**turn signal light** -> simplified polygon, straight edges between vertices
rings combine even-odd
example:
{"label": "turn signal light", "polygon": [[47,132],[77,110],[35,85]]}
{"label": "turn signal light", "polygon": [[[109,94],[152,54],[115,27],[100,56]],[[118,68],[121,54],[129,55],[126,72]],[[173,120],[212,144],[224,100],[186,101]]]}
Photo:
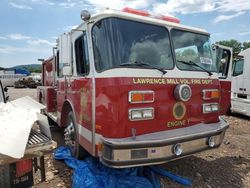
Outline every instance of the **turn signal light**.
{"label": "turn signal light", "polygon": [[207,90],[203,90],[203,99],[206,100],[215,99],[219,99],[220,97],[220,93],[218,89],[205,89]]}
{"label": "turn signal light", "polygon": [[154,91],[130,91],[129,94],[129,99],[128,99],[130,103],[150,103],[154,102]]}

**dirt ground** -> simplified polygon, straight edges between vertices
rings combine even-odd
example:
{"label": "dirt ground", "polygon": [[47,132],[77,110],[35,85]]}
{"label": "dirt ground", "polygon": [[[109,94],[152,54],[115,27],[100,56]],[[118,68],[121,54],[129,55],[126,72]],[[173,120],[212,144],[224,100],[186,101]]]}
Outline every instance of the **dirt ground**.
{"label": "dirt ground", "polygon": [[[165,164],[161,166],[174,173],[188,178],[193,182],[191,187],[214,188],[232,188],[239,187],[250,188],[250,118],[248,117],[237,115],[233,115],[231,116],[224,116],[225,119],[230,125],[225,136],[225,140],[219,149],[208,151]],[[34,187],[38,188],[63,187],[70,187],[71,181],[72,170],[67,167],[63,162],[55,161],[52,155],[45,156],[46,172],[46,182],[40,183],[38,173],[35,174],[35,180],[36,184]],[[10,100],[28,95],[34,98],[36,97],[36,89],[19,89],[9,88],[9,92]],[[181,187],[180,185],[167,179],[162,177],[161,180],[162,187],[174,188]]]}

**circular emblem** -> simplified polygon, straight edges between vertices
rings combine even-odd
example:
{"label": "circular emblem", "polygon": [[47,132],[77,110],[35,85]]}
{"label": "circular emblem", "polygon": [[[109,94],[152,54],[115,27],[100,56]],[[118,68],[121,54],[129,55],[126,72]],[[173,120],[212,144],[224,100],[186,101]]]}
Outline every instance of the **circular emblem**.
{"label": "circular emblem", "polygon": [[179,120],[183,119],[184,115],[185,117],[186,111],[186,105],[185,107],[184,103],[180,102],[177,102],[173,107],[173,115],[175,118],[175,119]]}
{"label": "circular emblem", "polygon": [[188,101],[191,97],[192,95],[192,91],[189,85],[185,84],[180,84],[176,86],[174,91],[174,95],[176,99],[176,100],[180,101],[184,101],[184,102]]}

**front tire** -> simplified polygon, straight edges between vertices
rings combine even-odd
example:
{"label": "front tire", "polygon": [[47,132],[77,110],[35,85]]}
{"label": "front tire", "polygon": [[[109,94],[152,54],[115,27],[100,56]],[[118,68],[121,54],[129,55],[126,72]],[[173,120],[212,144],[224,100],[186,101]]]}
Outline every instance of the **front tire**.
{"label": "front tire", "polygon": [[64,141],[66,146],[70,149],[72,156],[76,157],[77,159],[81,159],[85,157],[87,153],[86,150],[85,150],[80,146],[79,141],[79,137],[78,130],[74,115],[72,111],[68,113],[67,120],[67,124],[65,129],[64,130]]}

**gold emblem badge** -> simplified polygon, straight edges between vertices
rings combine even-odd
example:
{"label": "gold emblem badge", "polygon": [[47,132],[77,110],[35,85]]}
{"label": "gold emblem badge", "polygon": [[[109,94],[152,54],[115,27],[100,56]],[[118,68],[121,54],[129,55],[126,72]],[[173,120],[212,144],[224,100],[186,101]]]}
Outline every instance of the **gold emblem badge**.
{"label": "gold emblem badge", "polygon": [[173,107],[173,115],[175,118],[175,119],[179,120],[183,119],[184,115],[185,117],[186,112],[186,108],[185,104],[181,102],[177,102]]}

